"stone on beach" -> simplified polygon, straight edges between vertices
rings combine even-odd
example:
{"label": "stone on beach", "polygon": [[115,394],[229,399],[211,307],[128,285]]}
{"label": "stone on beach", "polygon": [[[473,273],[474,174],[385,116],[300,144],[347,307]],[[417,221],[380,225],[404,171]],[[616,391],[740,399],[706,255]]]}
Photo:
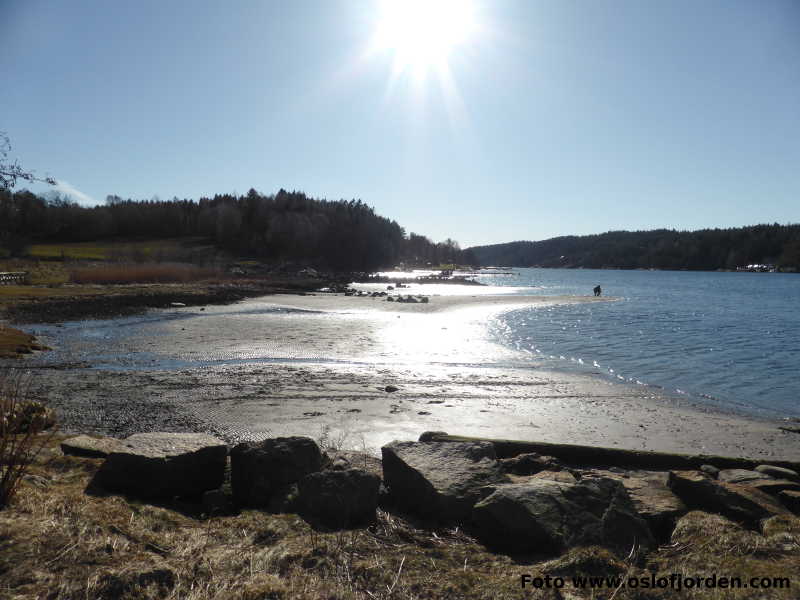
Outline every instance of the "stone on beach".
{"label": "stone on beach", "polygon": [[228,450],[224,442],[215,437],[206,434],[153,432],[132,435],[120,442],[120,447],[111,451],[98,472],[98,482],[104,489],[147,498],[169,498],[177,496],[191,496],[220,487],[223,482]]}
{"label": "stone on beach", "polygon": [[592,477],[573,484],[543,479],[533,479],[526,483],[493,486],[493,493],[476,504],[473,510],[473,521],[479,538],[491,547],[507,551],[528,552],[551,554],[563,551],[571,547],[596,544],[606,547],[621,556],[627,556],[633,548],[639,547],[645,550],[653,546],[654,541],[648,525],[638,513],[622,483],[611,478]]}
{"label": "stone on beach", "polygon": [[304,515],[329,527],[347,527],[373,521],[377,507],[380,478],[376,475],[354,467],[340,470],[327,470],[309,474],[299,481],[299,502]]}
{"label": "stone on beach", "polygon": [[714,481],[698,471],[670,471],[668,485],[686,504],[689,508],[718,513],[729,518],[752,525],[764,518],[781,514],[789,514],[787,510],[766,493],[750,488],[745,485]]}
{"label": "stone on beach", "polygon": [[240,443],[231,450],[231,482],[234,499],[239,506],[269,507],[274,498],[286,494],[288,488],[309,474],[320,470],[322,465],[322,454],[316,443],[311,438],[295,436],[291,437],[268,439],[261,442]]}
{"label": "stone on beach", "polygon": [[395,441],[382,448],[384,479],[390,498],[400,506],[416,514],[446,522],[466,520],[473,506],[482,496],[482,487],[490,484],[511,482],[503,473],[495,455],[494,445],[490,442],[401,442]]}
{"label": "stone on beach", "polygon": [[79,435],[74,437],[66,439],[60,443],[61,450],[66,455],[77,456],[91,458],[106,458],[110,453],[122,448],[123,444],[119,439],[107,437],[92,437],[85,435]]}

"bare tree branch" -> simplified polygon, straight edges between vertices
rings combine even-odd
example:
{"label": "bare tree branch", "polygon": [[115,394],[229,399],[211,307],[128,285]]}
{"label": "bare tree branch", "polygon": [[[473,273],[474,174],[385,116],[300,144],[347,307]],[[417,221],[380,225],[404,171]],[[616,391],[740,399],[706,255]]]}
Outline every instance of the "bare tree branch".
{"label": "bare tree branch", "polygon": [[46,183],[52,185],[56,185],[56,180],[51,177],[38,177],[32,172],[26,171],[19,165],[17,161],[11,161],[7,158],[11,150],[10,140],[8,136],[5,132],[0,131],[0,188],[10,189],[14,188],[18,180],[32,182],[36,181]]}

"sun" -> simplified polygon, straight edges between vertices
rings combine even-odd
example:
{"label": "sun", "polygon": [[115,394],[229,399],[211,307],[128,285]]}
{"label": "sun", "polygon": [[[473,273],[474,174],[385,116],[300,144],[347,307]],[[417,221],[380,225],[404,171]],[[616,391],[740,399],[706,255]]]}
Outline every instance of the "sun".
{"label": "sun", "polygon": [[417,74],[423,73],[429,69],[446,63],[449,56],[456,47],[468,41],[475,31],[475,5],[469,0],[382,0],[374,42],[377,49],[394,53],[395,70],[400,71],[410,70]]}

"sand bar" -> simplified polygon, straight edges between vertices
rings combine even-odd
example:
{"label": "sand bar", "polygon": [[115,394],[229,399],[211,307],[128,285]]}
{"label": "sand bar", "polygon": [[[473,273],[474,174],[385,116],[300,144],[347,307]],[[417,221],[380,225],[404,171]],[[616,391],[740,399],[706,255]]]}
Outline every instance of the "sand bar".
{"label": "sand bar", "polygon": [[428,304],[400,304],[379,299],[326,295],[286,296],[251,299],[232,305],[155,311],[145,320],[67,324],[63,327],[33,326],[44,342],[55,348],[48,361],[82,361],[95,369],[35,369],[34,391],[50,398],[65,416],[65,428],[120,436],[134,431],[200,429],[217,433],[231,442],[287,435],[310,435],[350,449],[376,450],[391,439],[416,439],[423,431],[438,430],[460,435],[598,445],[624,448],[800,460],[800,435],[779,429],[785,422],[746,418],[719,412],[662,393],[650,387],[613,382],[603,377],[555,371],[533,358],[496,344],[487,329],[493,315],[527,305],[545,309],[567,303],[609,301],[592,297],[434,296]]}

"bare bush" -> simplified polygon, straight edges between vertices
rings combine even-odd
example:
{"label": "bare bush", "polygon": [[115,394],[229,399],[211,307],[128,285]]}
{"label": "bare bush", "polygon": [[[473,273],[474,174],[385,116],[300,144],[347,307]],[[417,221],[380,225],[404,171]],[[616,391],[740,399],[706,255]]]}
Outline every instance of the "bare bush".
{"label": "bare bush", "polygon": [[[28,399],[28,376],[16,370],[5,369],[0,372],[0,510],[9,504],[15,493],[19,484],[31,463],[55,432],[55,420],[52,410],[41,403]],[[46,429],[50,430],[49,434],[42,434]]]}

